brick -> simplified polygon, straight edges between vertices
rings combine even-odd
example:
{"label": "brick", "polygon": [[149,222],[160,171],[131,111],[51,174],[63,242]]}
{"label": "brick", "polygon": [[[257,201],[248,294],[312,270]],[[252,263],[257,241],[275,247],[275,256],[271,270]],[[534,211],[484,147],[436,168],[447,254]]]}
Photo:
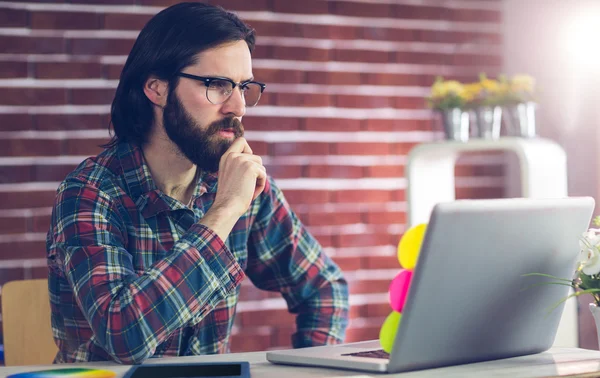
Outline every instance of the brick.
{"label": "brick", "polygon": [[327,107],[332,106],[332,96],[325,94],[314,94],[292,93],[277,93],[276,97],[275,104],[279,106],[290,106],[313,107]]}
{"label": "brick", "polygon": [[[305,82],[306,73],[302,71],[298,70],[270,69],[259,68],[253,69],[256,80],[272,84],[276,83],[280,84],[297,83],[301,83]],[[268,86],[266,91],[269,91]]]}
{"label": "brick", "polygon": [[41,258],[45,257],[45,253],[46,249],[44,241],[18,241],[20,242],[8,243],[0,243],[0,260],[28,259],[33,258]]}
{"label": "brick", "polygon": [[306,74],[306,83],[317,84],[340,85],[359,85],[361,82],[361,74],[357,72],[327,72],[311,71]]}
{"label": "brick", "polygon": [[63,105],[67,103],[67,94],[66,89],[62,88],[3,88],[0,92],[0,105],[28,105],[32,106],[41,105]]}
{"label": "brick", "polygon": [[66,2],[75,3],[90,4],[91,2],[101,4],[126,5],[134,5],[138,4],[138,0],[95,0],[91,1],[87,0],[69,0]]}
{"label": "brick", "polygon": [[25,275],[26,279],[34,279],[47,278],[48,276],[48,270],[47,266],[43,266],[45,267],[25,268]]}
{"label": "brick", "polygon": [[333,193],[328,191],[320,190],[297,190],[291,189],[289,190],[285,190],[284,194],[288,202],[293,206],[301,204],[312,204],[310,205],[327,203],[331,202],[331,200]]}
{"label": "brick", "polygon": [[329,26],[329,38],[336,40],[338,39],[343,40],[354,40],[361,39],[363,32],[361,27],[350,26],[334,25]]}
{"label": "brick", "polygon": [[67,12],[63,11],[59,12],[53,12],[39,11],[40,10],[30,13],[30,25],[32,29],[72,30],[77,29],[85,30],[92,29],[97,29],[101,27],[101,19],[102,17],[100,13],[91,12],[87,13],[83,12]]}
{"label": "brick", "polygon": [[293,166],[285,165],[272,164],[270,165],[265,165],[268,174],[276,179],[291,178],[298,178],[303,176],[302,173],[303,167],[298,165]]}
{"label": "brick", "polygon": [[420,143],[414,142],[400,142],[398,143],[394,143],[392,146],[392,153],[398,155],[406,155],[415,147]]}
{"label": "brick", "polygon": [[236,353],[259,351],[263,351],[268,349],[271,345],[272,337],[270,333],[252,332],[252,330],[243,329],[241,333],[232,335],[230,339],[231,352]]}
{"label": "brick", "polygon": [[0,234],[9,234],[24,233],[28,231],[28,217],[0,217]]}
{"label": "brick", "polygon": [[251,148],[254,155],[264,156],[267,155],[268,148],[268,144],[267,142],[257,141],[252,141],[248,143]]}
{"label": "brick", "polygon": [[28,63],[21,61],[0,61],[0,78],[26,78],[28,75]]}
{"label": "brick", "polygon": [[346,1],[331,1],[329,4],[329,11],[331,14],[356,17],[356,16],[365,17],[391,17],[393,9],[391,4],[365,3]]}
{"label": "brick", "polygon": [[392,195],[392,191],[386,190],[353,190],[338,190],[333,193],[334,197],[334,202],[345,203],[381,203],[390,202],[394,200]]}
{"label": "brick", "polygon": [[31,231],[34,232],[46,232],[49,230],[51,221],[51,217],[48,213],[48,215],[35,215],[31,221]]}
{"label": "brick", "polygon": [[364,215],[364,219],[365,223],[370,224],[379,224],[383,225],[398,224],[406,224],[406,211],[367,211]]}
{"label": "brick", "polygon": [[369,27],[365,27],[361,28],[361,39],[384,40],[394,41],[399,42],[410,42],[415,41],[416,30],[406,29],[384,28],[374,26]]}
{"label": "brick", "polygon": [[273,329],[271,340],[271,345],[269,349],[279,348],[288,349],[292,348],[291,340],[291,336],[296,332],[296,328],[288,326],[281,326]]}
{"label": "brick", "polygon": [[138,31],[142,29],[152,16],[145,14],[114,13],[106,13],[104,16],[103,27],[104,29],[113,30],[134,30]]}
{"label": "brick", "polygon": [[364,121],[362,129],[368,131],[418,131],[431,130],[432,126],[429,121],[417,120],[410,120],[392,119],[388,120],[382,119],[368,119]]}
{"label": "brick", "polygon": [[356,294],[382,293],[389,292],[390,280],[375,280],[361,280],[353,281],[349,282],[349,290],[351,295]]}
{"label": "brick", "polygon": [[28,208],[51,207],[53,204],[55,196],[55,190],[50,191],[42,191],[28,192],[24,191],[2,192],[0,199],[0,209],[11,209]]}
{"label": "brick", "polygon": [[323,248],[326,248],[333,247],[333,237],[330,235],[320,235],[317,237],[315,237],[319,243]]}
{"label": "brick", "polygon": [[344,108],[391,108],[395,106],[395,98],[388,96],[370,96],[348,95],[337,95],[335,99],[337,107]]}
{"label": "brick", "polygon": [[392,97],[393,103],[392,107],[399,109],[427,109],[428,107],[425,99],[420,97]]}
{"label": "brick", "polygon": [[400,190],[394,191],[392,196],[394,201],[406,201],[406,195],[405,190]]}
{"label": "brick", "polygon": [[374,340],[378,339],[381,326],[384,321],[383,317],[379,325],[374,325],[364,326],[357,328],[349,327],[346,332],[346,337],[345,342],[349,343],[354,342]]}
{"label": "brick", "polygon": [[16,9],[4,8],[0,13],[0,27],[7,28],[28,27],[28,11],[21,9]]}
{"label": "brick", "polygon": [[439,20],[442,19],[447,19],[449,15],[449,9],[441,7],[404,5],[396,4],[394,7],[393,12],[395,15],[397,17],[413,19],[435,19]]}
{"label": "brick", "polygon": [[455,195],[457,199],[483,199],[504,198],[505,196],[504,189],[503,187],[495,188],[491,188],[485,187],[483,188],[456,188]]}
{"label": "brick", "polygon": [[242,327],[251,327],[260,326],[268,324],[274,326],[289,326],[295,324],[295,316],[291,314],[285,309],[278,309],[276,310],[269,310],[270,314],[268,318],[268,323],[263,311],[246,311],[238,313],[241,323]]}
{"label": "brick", "polygon": [[79,130],[88,129],[93,130],[104,129],[108,129],[109,119],[108,115],[88,114],[40,114],[38,115],[34,115],[34,125],[37,130]]}
{"label": "brick", "polygon": [[31,130],[33,127],[33,120],[31,115],[27,114],[0,114],[0,129],[3,131],[12,131]]}
{"label": "brick", "polygon": [[83,55],[87,54],[94,55],[128,55],[133,45],[134,40],[126,39],[107,39],[109,38],[101,39],[79,38],[71,40],[69,53],[75,55]]}
{"label": "brick", "polygon": [[296,131],[301,129],[301,119],[290,117],[274,117],[248,116],[243,119],[243,124],[246,131]]}
{"label": "brick", "polygon": [[[396,254],[387,256],[383,255],[377,255],[367,256],[363,257],[363,265],[365,269],[390,269],[390,267],[398,267],[398,269],[401,269],[399,261]],[[398,242],[399,242],[401,235],[397,237]]]}
{"label": "brick", "polygon": [[277,94],[275,93],[265,92],[261,95],[259,104],[262,106],[271,105],[275,105],[277,104],[276,100]]}
{"label": "brick", "polygon": [[448,59],[448,63],[457,66],[473,66],[478,67],[482,66],[497,67],[502,65],[502,57],[495,55],[488,55],[466,54],[457,54],[452,56]]}
{"label": "brick", "polygon": [[278,13],[290,13],[313,14],[327,14],[329,10],[328,7],[327,2],[316,0],[305,0],[301,2],[296,2],[284,0],[273,0],[271,10]]}
{"label": "brick", "polygon": [[502,13],[498,11],[490,10],[463,9],[453,9],[448,12],[448,19],[452,21],[467,22],[479,22],[500,23],[502,20]]}
{"label": "brick", "polygon": [[260,44],[256,46],[252,53],[252,58],[257,59],[272,59],[273,57],[273,52],[274,46],[270,45],[260,45]]}
{"label": "brick", "polygon": [[207,3],[220,6],[227,10],[234,11],[264,11],[269,10],[270,6],[270,1],[268,0],[238,1],[240,0],[208,0]]}
{"label": "brick", "polygon": [[386,246],[392,244],[391,239],[391,235],[382,233],[371,233],[369,234],[351,234],[337,235],[337,247],[344,248],[383,246]]}
{"label": "brick", "polygon": [[253,301],[265,299],[267,298],[267,292],[259,289],[254,286],[248,281],[243,281],[242,288],[241,286],[239,300],[242,301]]}
{"label": "brick", "polygon": [[19,183],[28,182],[33,180],[33,166],[0,166],[0,183]]}
{"label": "brick", "polygon": [[119,79],[124,65],[122,64],[109,64],[104,66],[104,75],[106,79],[113,80],[117,80]]}
{"label": "brick", "polygon": [[37,62],[35,65],[35,77],[42,79],[84,79],[103,78],[103,68],[102,64],[93,62]]}
{"label": "brick", "polygon": [[61,181],[65,178],[67,174],[74,170],[77,165],[39,165],[32,167],[32,181],[49,182],[57,182]]}
{"label": "brick", "polygon": [[65,141],[65,146],[64,153],[67,155],[95,156],[105,149],[99,146],[106,143],[111,139],[107,138],[105,139],[69,139]]}
{"label": "brick", "polygon": [[305,168],[307,168],[307,172],[306,176],[313,178],[360,178],[364,177],[363,167],[357,166],[326,165],[310,165]]}
{"label": "brick", "polygon": [[381,143],[369,142],[365,143],[355,142],[346,142],[342,143],[338,143],[334,144],[334,148],[335,154],[344,155],[388,155],[391,153],[392,145],[389,143]]}
{"label": "brick", "polygon": [[326,226],[343,225],[361,223],[361,213],[350,213],[316,212],[310,212],[308,215],[308,221],[305,223],[312,227],[317,226]]}
{"label": "brick", "polygon": [[307,142],[279,142],[270,144],[269,149],[269,155],[277,156],[296,155],[329,155],[329,143]]}
{"label": "brick", "polygon": [[71,91],[71,103],[78,105],[109,105],[112,103],[115,93],[115,89],[109,88],[96,88],[92,89],[86,88],[72,88]]}
{"label": "brick", "polygon": [[451,64],[453,56],[448,54],[434,53],[408,52],[410,51],[396,51],[393,55],[392,61],[396,63],[412,64],[427,65],[432,65],[439,64],[437,65]]}
{"label": "brick", "polygon": [[333,260],[340,268],[344,272],[360,270],[362,267],[362,259],[355,257],[350,257],[334,256]]}
{"label": "brick", "polygon": [[252,21],[248,24],[255,29],[258,36],[273,36],[296,37],[303,37],[301,25],[292,23],[271,21]]}
{"label": "brick", "polygon": [[304,130],[317,131],[359,131],[361,128],[361,121],[354,119],[326,118],[306,118],[305,123]]}
{"label": "brick", "polygon": [[386,165],[384,166],[372,166],[366,167],[366,177],[385,178],[390,178],[405,177],[404,166],[400,165]]}
{"label": "brick", "polygon": [[364,305],[351,305],[349,311],[349,317],[351,322],[353,320],[351,319],[360,318],[364,318],[366,313],[366,306]]}
{"label": "brick", "polygon": [[382,85],[413,86],[426,85],[425,82],[424,76],[420,75],[410,74],[377,73],[376,73],[363,73],[361,77],[360,83],[364,84],[373,85]]}
{"label": "brick", "polygon": [[288,60],[314,61],[321,62],[325,62],[333,60],[333,55],[329,49],[324,49],[304,47],[294,46],[273,46],[269,58],[273,59]]}
{"label": "brick", "polygon": [[391,312],[391,309],[389,304],[387,301],[383,303],[368,303],[366,306],[366,317],[368,318],[385,317]]}
{"label": "brick", "polygon": [[390,63],[394,61],[394,53],[385,51],[367,50],[345,49],[337,49],[332,52],[335,61],[350,62],[373,63]]}
{"label": "brick", "polygon": [[0,267],[0,285],[3,285],[8,282],[22,280],[25,278],[24,275],[25,272],[23,268],[4,268]]}
{"label": "brick", "polygon": [[49,156],[60,155],[61,149],[61,141],[57,140],[31,139],[0,139],[0,156]]}

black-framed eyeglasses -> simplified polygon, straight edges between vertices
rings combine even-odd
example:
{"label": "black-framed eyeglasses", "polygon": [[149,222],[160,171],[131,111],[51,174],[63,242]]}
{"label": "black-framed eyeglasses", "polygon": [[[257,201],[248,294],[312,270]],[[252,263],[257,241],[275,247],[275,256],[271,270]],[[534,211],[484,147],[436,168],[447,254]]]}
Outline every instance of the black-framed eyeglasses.
{"label": "black-framed eyeglasses", "polygon": [[180,72],[178,76],[203,82],[206,87],[206,96],[209,102],[216,105],[219,105],[227,101],[231,96],[235,88],[239,87],[245,100],[246,106],[251,107],[255,106],[259,101],[262,94],[266,87],[266,84],[254,81],[246,81],[237,83],[228,78],[220,77],[207,77],[194,75],[186,73]]}

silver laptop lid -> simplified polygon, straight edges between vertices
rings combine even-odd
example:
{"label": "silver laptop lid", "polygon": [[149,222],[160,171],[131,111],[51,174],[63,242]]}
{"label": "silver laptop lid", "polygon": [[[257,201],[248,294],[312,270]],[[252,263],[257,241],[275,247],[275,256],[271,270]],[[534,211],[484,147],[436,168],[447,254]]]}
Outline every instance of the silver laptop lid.
{"label": "silver laptop lid", "polygon": [[544,285],[522,290],[542,280],[538,277],[522,277],[526,273],[538,272],[568,278],[573,276],[578,254],[578,238],[588,228],[594,207],[594,199],[586,197],[557,199],[523,199],[465,200],[439,204],[433,210],[417,264],[389,363],[388,371],[395,372],[429,368],[537,353],[548,349],[554,341],[563,306],[547,312],[555,303],[568,294],[569,287],[556,285]]}

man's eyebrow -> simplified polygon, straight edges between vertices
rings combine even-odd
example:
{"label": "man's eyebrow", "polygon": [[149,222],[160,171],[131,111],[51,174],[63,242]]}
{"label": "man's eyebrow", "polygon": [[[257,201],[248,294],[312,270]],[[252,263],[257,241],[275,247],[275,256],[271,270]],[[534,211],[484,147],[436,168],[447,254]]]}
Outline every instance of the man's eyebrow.
{"label": "man's eyebrow", "polygon": [[254,80],[254,76],[252,76],[248,79],[240,81],[243,82],[241,83],[246,82],[253,81]]}

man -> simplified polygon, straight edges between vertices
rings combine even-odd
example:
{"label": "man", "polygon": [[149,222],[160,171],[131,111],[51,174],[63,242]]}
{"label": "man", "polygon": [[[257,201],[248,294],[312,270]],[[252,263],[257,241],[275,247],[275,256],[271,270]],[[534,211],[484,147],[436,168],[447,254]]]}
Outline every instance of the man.
{"label": "man", "polygon": [[247,106],[255,105],[266,85],[253,81],[251,55],[255,40],[254,31],[235,16],[220,8],[199,3],[180,3],[160,12],[141,30],[124,67],[110,112],[115,136],[104,152],[87,160],[66,177],[58,189],[47,241],[52,324],[59,351],[55,363],[112,359],[123,364],[139,363],[150,357],[194,355],[229,352],[229,340],[241,283],[245,275],[260,289],[281,292],[291,312],[297,314],[297,332],[291,337],[294,348],[342,342],[347,324],[348,290],[339,268],[323,253],[319,245],[303,226],[244,138],[241,120]]}

